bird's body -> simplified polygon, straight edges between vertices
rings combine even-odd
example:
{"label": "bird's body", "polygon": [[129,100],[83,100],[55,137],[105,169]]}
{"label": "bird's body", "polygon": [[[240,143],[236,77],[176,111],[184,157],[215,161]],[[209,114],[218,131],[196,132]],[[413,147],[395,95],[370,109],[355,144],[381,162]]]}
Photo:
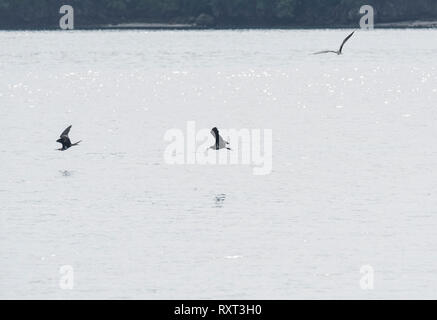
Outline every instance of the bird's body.
{"label": "bird's body", "polygon": [[355,32],[354,30],[353,32],[346,37],[343,41],[338,51],[331,50],[327,50],[321,51],[314,53],[315,54],[333,53],[338,54],[336,55],[341,55],[342,53],[343,48],[346,42],[352,37]]}
{"label": "bird's body", "polygon": [[215,144],[213,146],[209,147],[210,149],[217,150],[225,148],[229,150],[232,150],[226,146],[230,143],[226,141],[220,136],[218,129],[215,127],[211,130],[211,134],[214,136],[215,140]]}
{"label": "bird's body", "polygon": [[70,147],[78,145],[81,141],[79,141],[75,143],[71,143],[71,141],[68,135],[69,135],[69,132],[72,126],[70,125],[69,127],[64,130],[60,136],[60,140],[59,138],[56,142],[60,143],[62,144],[62,148],[58,149],[60,151],[64,151],[70,148]]}

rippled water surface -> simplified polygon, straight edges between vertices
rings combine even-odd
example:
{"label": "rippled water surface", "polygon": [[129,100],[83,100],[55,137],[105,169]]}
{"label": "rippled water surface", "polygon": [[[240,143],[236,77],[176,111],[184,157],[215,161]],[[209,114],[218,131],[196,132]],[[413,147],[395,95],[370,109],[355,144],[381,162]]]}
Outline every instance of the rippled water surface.
{"label": "rippled water surface", "polygon": [[[437,276],[437,161],[436,126],[437,73],[435,63],[437,30],[408,30],[358,31],[345,47],[343,56],[309,54],[315,51],[337,48],[349,30],[279,30],[267,31],[139,31],[0,32],[0,298],[87,298],[172,299],[178,298],[255,299],[332,298],[436,298]],[[273,129],[273,169],[269,175],[255,175],[249,165],[169,165],[164,159],[164,134],[173,127],[186,131],[187,121],[195,121],[196,128]],[[56,151],[58,134],[72,123],[71,140],[83,140],[82,144],[65,152]],[[360,268],[365,264],[374,268],[374,290],[360,289]],[[59,287],[61,265],[74,268],[74,290],[64,290]]]}

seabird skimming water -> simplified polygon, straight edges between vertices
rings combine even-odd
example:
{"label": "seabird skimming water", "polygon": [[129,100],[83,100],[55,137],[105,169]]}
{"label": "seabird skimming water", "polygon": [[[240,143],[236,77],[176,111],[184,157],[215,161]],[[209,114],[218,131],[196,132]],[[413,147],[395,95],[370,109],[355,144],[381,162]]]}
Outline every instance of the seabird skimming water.
{"label": "seabird skimming water", "polygon": [[230,143],[226,141],[220,136],[219,131],[215,126],[211,131],[211,134],[214,136],[215,140],[215,145],[211,146],[210,149],[218,150],[221,149],[225,148],[229,150],[232,150],[226,145]]}
{"label": "seabird skimming water", "polygon": [[313,54],[317,54],[332,53],[337,53],[335,54],[340,55],[342,54],[342,50],[344,45],[352,36],[355,32],[354,30],[353,32],[346,37],[343,41],[338,51],[328,50],[317,52]]}
{"label": "seabird skimming water", "polygon": [[60,137],[61,138],[56,141],[57,142],[62,144],[62,148],[61,148],[57,150],[64,151],[73,146],[74,146],[78,145],[81,141],[81,140],[73,144],[72,144],[68,135],[70,130],[72,126],[71,125],[63,131]]}

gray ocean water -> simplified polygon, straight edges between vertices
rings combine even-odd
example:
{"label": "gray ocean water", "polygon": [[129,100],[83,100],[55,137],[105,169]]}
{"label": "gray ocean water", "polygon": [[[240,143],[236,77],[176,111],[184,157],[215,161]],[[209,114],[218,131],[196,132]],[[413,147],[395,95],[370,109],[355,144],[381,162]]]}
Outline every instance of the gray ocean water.
{"label": "gray ocean water", "polygon": [[[435,63],[437,30],[390,30],[358,31],[345,47],[343,56],[309,54],[317,50],[336,49],[350,30],[232,30],[228,31],[104,31],[0,32],[0,298],[77,299],[206,299],[437,298],[437,142],[437,72]],[[185,130],[187,121],[195,121],[197,128],[273,129],[272,173],[257,177],[248,165],[168,165],[164,159],[164,134],[173,127]],[[71,140],[84,140],[80,145],[63,152],[56,151],[58,134],[72,123]],[[74,289],[62,289],[60,267],[67,265],[74,269]],[[362,290],[360,267],[373,267],[374,289]]]}

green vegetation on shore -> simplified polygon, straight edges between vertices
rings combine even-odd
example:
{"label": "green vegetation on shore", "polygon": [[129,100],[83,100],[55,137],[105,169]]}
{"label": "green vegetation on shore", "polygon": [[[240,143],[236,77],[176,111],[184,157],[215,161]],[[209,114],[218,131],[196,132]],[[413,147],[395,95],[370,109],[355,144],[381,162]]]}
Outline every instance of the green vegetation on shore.
{"label": "green vegetation on shore", "polygon": [[437,19],[437,0],[431,0],[63,0],[0,0],[0,28],[57,28],[60,15],[59,11],[60,5],[67,4],[73,6],[75,13],[75,26],[82,27],[132,22],[187,23],[210,27],[249,27],[296,26],[309,27],[316,26],[331,27],[348,25],[357,27],[359,20],[359,8],[367,3],[375,8],[375,21],[382,23],[421,19]]}

